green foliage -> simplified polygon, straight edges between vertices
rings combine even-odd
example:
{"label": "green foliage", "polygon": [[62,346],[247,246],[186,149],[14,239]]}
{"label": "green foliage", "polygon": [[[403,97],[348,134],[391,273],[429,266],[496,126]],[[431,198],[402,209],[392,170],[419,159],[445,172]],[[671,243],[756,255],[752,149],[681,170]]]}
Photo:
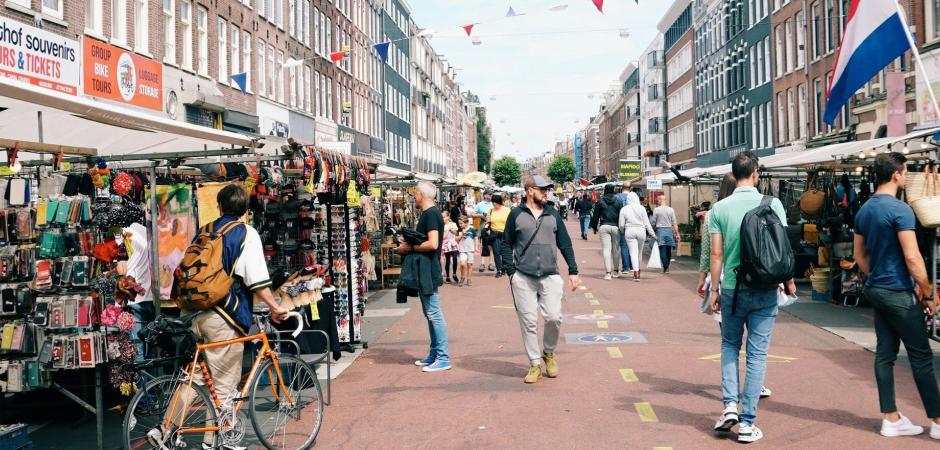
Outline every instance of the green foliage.
{"label": "green foliage", "polygon": [[490,163],[492,155],[490,135],[486,117],[486,112],[484,108],[478,108],[477,131],[477,169],[482,172],[486,173],[490,173],[491,168]]}
{"label": "green foliage", "polygon": [[555,183],[560,184],[573,181],[576,175],[576,168],[572,158],[565,156],[558,156],[550,163],[547,174]]}
{"label": "green foliage", "polygon": [[514,158],[510,156],[504,156],[494,162],[492,169],[492,175],[495,182],[498,186],[512,186],[520,184],[522,171],[519,162]]}

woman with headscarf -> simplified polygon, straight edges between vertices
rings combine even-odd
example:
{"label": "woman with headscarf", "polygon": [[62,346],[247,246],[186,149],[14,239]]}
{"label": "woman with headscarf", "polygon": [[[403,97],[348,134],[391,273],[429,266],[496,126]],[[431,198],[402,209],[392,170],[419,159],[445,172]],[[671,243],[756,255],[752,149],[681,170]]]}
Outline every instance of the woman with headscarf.
{"label": "woman with headscarf", "polygon": [[626,203],[620,211],[619,220],[619,228],[626,241],[630,257],[631,269],[633,273],[633,280],[639,283],[642,263],[642,251],[647,237],[651,238],[655,238],[655,232],[651,225],[645,209],[640,200],[638,195],[634,192],[628,192],[626,195]]}

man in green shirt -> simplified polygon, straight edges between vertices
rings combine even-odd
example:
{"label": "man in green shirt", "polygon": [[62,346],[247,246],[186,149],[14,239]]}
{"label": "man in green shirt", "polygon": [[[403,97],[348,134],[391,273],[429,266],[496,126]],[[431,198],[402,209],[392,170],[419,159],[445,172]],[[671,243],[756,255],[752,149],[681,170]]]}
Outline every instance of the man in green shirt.
{"label": "man in green shirt", "polygon": [[[732,172],[738,185],[732,195],[716,203],[709,215],[709,229],[711,236],[711,253],[710,270],[712,280],[722,280],[719,289],[716,285],[709,294],[711,309],[722,314],[722,338],[721,355],[724,410],[715,426],[717,432],[729,432],[739,421],[738,442],[754,442],[762,438],[762,431],[755,426],[757,406],[765,376],[766,360],[774,324],[777,314],[778,292],[776,287],[768,289],[752,289],[745,286],[736,286],[736,270],[740,265],[740,233],[743,220],[746,214],[760,205],[763,196],[756,188],[758,180],[758,158],[749,152],[742,152],[732,161]],[[746,371],[741,414],[738,414],[739,386],[739,357],[745,326],[748,330],[746,353]],[[779,199],[773,199],[771,206],[785,225],[786,221],[785,211]],[[787,293],[796,292],[794,283],[791,278],[786,284]],[[735,297],[737,306],[732,308]]]}

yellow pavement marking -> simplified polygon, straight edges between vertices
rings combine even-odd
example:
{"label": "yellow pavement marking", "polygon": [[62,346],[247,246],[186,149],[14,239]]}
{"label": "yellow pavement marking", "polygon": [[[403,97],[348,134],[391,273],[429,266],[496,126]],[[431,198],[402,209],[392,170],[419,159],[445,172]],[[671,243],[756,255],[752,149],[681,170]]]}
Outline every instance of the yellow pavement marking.
{"label": "yellow pavement marking", "polygon": [[585,298],[590,299],[594,298],[594,295],[591,293],[589,292],[584,294]]}
{"label": "yellow pavement marking", "polygon": [[514,309],[514,306],[512,305],[493,305],[492,308],[503,309]]}
{"label": "yellow pavement marking", "polygon": [[599,300],[593,299],[589,301],[589,302],[591,306],[599,306],[600,304]]}
{"label": "yellow pavement marking", "polygon": [[673,448],[671,447],[654,447],[653,450],[673,450]]}
{"label": "yellow pavement marking", "polygon": [[619,359],[623,357],[621,350],[617,347],[607,347],[607,351],[608,351],[610,357],[614,359]]}
{"label": "yellow pavement marking", "polygon": [[608,327],[608,322],[605,320],[599,320],[601,321],[597,321],[597,327],[600,329],[607,329]]}
{"label": "yellow pavement marking", "polygon": [[619,371],[624,382],[637,382],[638,378],[635,373],[632,369],[620,369]]}
{"label": "yellow pavement marking", "polygon": [[[789,363],[797,360],[799,358],[782,356],[767,354],[767,362],[784,363]],[[716,362],[720,362],[721,358],[721,354],[714,354],[698,358],[701,360],[704,360]],[[740,360],[745,360],[745,354],[743,351],[740,355]]]}
{"label": "yellow pavement marking", "polygon": [[599,309],[595,309],[594,311],[593,309],[593,315],[598,316],[603,316],[604,314],[603,310]]}
{"label": "yellow pavement marking", "polygon": [[634,404],[634,405],[637,412],[642,422],[658,422],[658,418],[653,410],[652,405],[648,402],[638,402]]}
{"label": "yellow pavement marking", "polygon": [[578,286],[578,289],[581,290],[586,290],[589,288],[585,287],[587,286],[582,285]]}

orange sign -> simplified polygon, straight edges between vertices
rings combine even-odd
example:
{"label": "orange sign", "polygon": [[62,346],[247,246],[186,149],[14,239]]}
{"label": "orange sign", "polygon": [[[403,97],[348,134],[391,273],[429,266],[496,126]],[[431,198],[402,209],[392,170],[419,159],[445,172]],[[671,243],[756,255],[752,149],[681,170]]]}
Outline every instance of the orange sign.
{"label": "orange sign", "polygon": [[160,111],[162,110],[162,64],[115,46],[87,37],[84,38],[83,81],[85,94]]}

